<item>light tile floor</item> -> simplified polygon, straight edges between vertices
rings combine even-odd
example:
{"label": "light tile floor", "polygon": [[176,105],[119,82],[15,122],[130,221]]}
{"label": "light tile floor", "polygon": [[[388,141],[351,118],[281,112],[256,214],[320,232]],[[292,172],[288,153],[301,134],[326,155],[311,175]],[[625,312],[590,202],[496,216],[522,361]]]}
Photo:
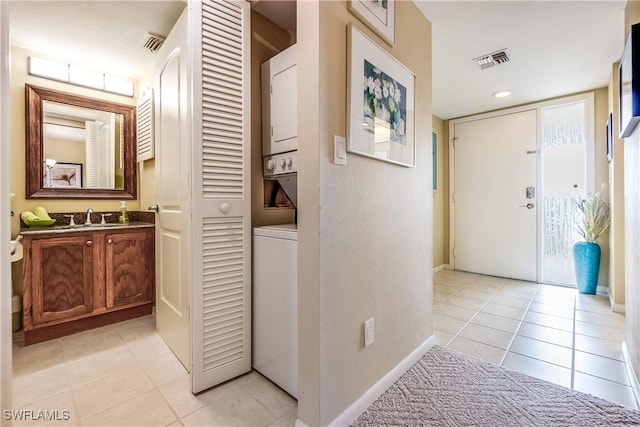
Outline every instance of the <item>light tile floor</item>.
{"label": "light tile floor", "polygon": [[637,410],[638,402],[625,368],[621,347],[625,337],[625,315],[611,312],[607,296],[579,294],[575,289],[531,283],[469,273],[444,270],[434,275],[434,331],[438,343],[449,348],[493,362],[517,371],[609,400]]}
{"label": "light tile floor", "polygon": [[[13,387],[14,409],[69,411],[69,420],[46,423],[50,425],[174,426],[294,425],[297,414],[297,402],[255,371],[197,395],[191,395],[187,373],[155,331],[154,317],[149,316],[26,347],[19,342],[14,343]],[[625,330],[624,316],[611,312],[607,297],[581,295],[574,290],[461,272],[443,271],[434,275],[434,332],[441,345],[496,363],[521,372],[638,409],[638,405],[626,373],[621,351]],[[16,422],[15,425],[42,425],[42,422]]]}
{"label": "light tile floor", "polygon": [[45,423],[41,421],[12,423],[18,425],[128,426],[245,426],[294,426],[297,415],[297,401],[255,371],[196,395],[191,394],[188,374],[156,332],[154,317],[148,316],[25,347],[19,342],[13,342],[13,401],[15,409],[58,411],[59,418],[65,418],[63,411],[69,411],[69,419]]}

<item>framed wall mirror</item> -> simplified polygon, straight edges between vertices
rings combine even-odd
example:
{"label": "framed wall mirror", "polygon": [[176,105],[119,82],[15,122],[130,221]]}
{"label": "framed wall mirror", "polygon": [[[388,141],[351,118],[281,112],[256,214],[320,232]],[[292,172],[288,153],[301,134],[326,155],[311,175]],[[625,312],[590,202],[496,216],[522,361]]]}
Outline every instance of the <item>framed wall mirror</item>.
{"label": "framed wall mirror", "polygon": [[26,126],[26,199],[44,198],[51,199],[137,199],[137,192],[135,137],[135,107],[98,100],[25,84]]}

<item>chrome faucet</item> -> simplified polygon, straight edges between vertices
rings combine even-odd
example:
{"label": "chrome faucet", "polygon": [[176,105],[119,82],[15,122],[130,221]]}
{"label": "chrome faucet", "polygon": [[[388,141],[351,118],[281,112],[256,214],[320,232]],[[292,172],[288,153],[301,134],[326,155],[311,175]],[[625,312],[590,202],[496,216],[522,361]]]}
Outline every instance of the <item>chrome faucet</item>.
{"label": "chrome faucet", "polygon": [[93,212],[94,211],[90,208],[88,208],[86,212],[86,216],[85,225],[90,225],[92,224],[91,219],[91,215]]}

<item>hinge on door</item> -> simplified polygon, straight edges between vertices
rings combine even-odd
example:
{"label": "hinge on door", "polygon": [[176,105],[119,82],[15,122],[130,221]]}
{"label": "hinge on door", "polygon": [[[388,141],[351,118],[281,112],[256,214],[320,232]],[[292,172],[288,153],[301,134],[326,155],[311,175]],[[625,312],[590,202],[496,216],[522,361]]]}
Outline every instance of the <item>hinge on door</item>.
{"label": "hinge on door", "polygon": [[452,199],[455,204],[456,200],[456,193],[453,193],[452,198]]}
{"label": "hinge on door", "polygon": [[453,137],[452,140],[452,144],[455,149],[456,140],[458,140],[458,137]]}
{"label": "hinge on door", "polygon": [[271,126],[271,136],[273,136],[273,126]]}
{"label": "hinge on door", "polygon": [[456,247],[452,248],[452,254],[455,259],[456,254],[456,250],[455,248]]}

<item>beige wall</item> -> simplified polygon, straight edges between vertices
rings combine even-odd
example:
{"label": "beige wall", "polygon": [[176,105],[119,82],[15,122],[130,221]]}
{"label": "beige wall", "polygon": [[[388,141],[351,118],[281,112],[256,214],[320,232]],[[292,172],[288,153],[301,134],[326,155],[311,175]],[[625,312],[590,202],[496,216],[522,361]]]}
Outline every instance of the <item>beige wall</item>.
{"label": "beige wall", "polygon": [[[431,132],[431,25],[411,1],[396,2],[396,41],[390,48],[347,11],[346,2],[298,2],[299,122],[300,147],[299,196],[299,418],[308,425],[327,425],[421,344],[432,335],[432,253]],[[346,167],[333,165],[333,135],[346,135],[347,27],[350,21],[416,74],[416,168],[407,168],[348,153]],[[376,342],[368,348],[363,347],[363,321],[375,316]]]}
{"label": "beige wall", "polygon": [[611,224],[609,232],[609,292],[610,302],[614,311],[624,312],[625,298],[625,258],[624,247],[625,243],[624,214],[624,143],[619,138],[618,126],[619,120],[619,92],[618,87],[619,77],[618,72],[619,62],[613,63],[608,92],[609,111],[613,114],[612,124],[613,128],[613,159],[609,165],[609,196],[611,208]]}
{"label": "beige wall", "polygon": [[[626,339],[625,343],[630,360],[627,359],[637,376],[640,372],[640,224],[640,219],[637,214],[640,210],[640,125],[634,131],[629,138],[624,139],[624,168],[625,234],[625,291],[626,321]],[[636,1],[628,1],[625,11],[625,35],[629,33],[630,24],[640,22],[640,3]]]}
{"label": "beige wall", "polygon": [[437,151],[436,155],[437,171],[437,189],[433,191],[433,266],[438,267],[443,266],[448,264],[449,256],[449,211],[448,207],[449,203],[448,184],[449,179],[448,172],[448,121],[445,122],[436,116],[433,116],[433,130],[437,135]]}
{"label": "beige wall", "polygon": [[256,226],[272,224],[289,223],[294,222],[294,210],[278,208],[264,208],[264,183],[262,171],[262,123],[261,104],[262,100],[261,75],[261,64],[296,42],[288,32],[265,18],[257,12],[251,11],[251,28],[252,32],[251,49],[251,171],[252,226]]}
{"label": "beige wall", "polygon": [[[117,211],[120,203],[116,200],[59,200],[25,199],[25,100],[24,87],[27,83],[32,85],[123,104],[135,105],[135,98],[116,95],[28,75],[28,57],[32,55],[43,57],[43,55],[35,53],[16,47],[11,48],[11,101],[12,105],[11,120],[11,192],[15,193],[11,206],[16,215],[12,218],[11,225],[12,237],[19,233],[19,213],[26,210],[31,210],[37,206],[43,206],[50,212],[66,212],[83,211],[90,207],[95,211]],[[140,205],[139,200],[132,200],[127,202],[129,210],[138,210]]]}

